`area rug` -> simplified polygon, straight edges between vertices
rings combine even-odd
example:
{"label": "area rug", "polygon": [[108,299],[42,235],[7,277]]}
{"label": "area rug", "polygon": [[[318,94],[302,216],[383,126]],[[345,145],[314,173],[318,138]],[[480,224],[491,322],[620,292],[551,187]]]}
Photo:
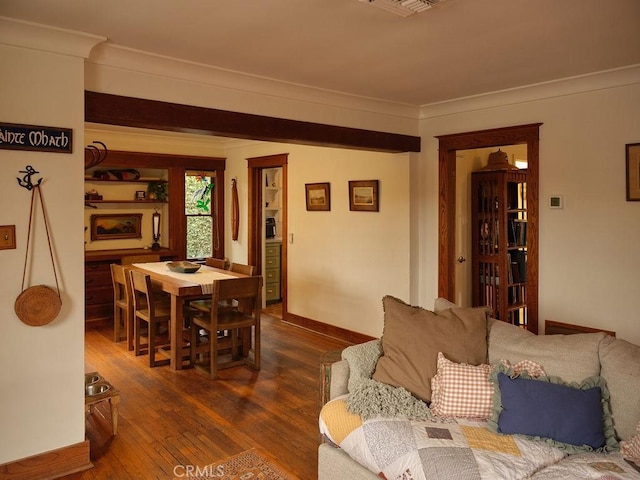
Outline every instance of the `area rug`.
{"label": "area rug", "polygon": [[280,465],[265,456],[258,449],[251,449],[216,463],[211,466],[217,480],[300,480],[287,471]]}

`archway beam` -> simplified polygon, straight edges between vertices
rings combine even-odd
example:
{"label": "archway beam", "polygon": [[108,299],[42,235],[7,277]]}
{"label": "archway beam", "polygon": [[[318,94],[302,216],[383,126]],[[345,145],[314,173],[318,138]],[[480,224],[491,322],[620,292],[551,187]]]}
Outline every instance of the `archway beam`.
{"label": "archway beam", "polygon": [[420,137],[284,119],[145,99],[95,92],[85,91],[85,121],[95,123],[217,136],[310,145],[323,146],[395,153],[420,151]]}

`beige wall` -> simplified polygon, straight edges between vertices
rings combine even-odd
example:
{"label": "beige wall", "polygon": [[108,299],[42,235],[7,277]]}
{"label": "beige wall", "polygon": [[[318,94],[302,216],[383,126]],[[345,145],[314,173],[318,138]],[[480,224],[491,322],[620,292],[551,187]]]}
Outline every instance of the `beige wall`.
{"label": "beige wall", "polygon": [[[425,286],[420,301],[428,305],[437,291],[437,140],[433,136],[505,126],[543,122],[540,131],[540,326],[542,332],[545,319],[615,330],[620,338],[640,344],[640,279],[640,251],[637,247],[640,230],[640,203],[625,201],[625,144],[639,142],[640,110],[640,68],[573,81],[523,90],[518,97],[512,92],[480,99],[473,99],[425,108],[421,128],[424,189],[419,200],[424,206],[419,222],[425,226],[420,249],[420,283]],[[549,209],[547,203],[550,195],[564,195],[564,209]]]}
{"label": "beige wall", "polygon": [[[84,367],[84,310],[83,281],[82,203],[77,201],[82,195],[83,155],[83,58],[74,57],[0,44],[0,64],[4,65],[0,79],[0,120],[4,122],[73,128],[73,154],[51,153],[0,150],[0,225],[16,225],[16,250],[0,250],[0,376],[0,464],[17,459],[84,441],[84,403],[83,399]],[[16,179],[27,165],[32,165],[40,174],[49,223],[63,303],[60,315],[47,326],[35,327],[24,325],[14,313],[14,301],[20,292],[25,253],[31,193],[18,186]],[[43,284],[56,288],[40,209],[35,209],[38,220],[32,233],[34,241],[30,250],[33,254],[27,285]]]}

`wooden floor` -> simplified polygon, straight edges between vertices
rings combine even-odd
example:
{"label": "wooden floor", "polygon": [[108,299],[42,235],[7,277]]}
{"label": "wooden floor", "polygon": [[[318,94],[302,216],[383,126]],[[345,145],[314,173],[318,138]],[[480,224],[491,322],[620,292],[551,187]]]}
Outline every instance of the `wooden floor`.
{"label": "wooden floor", "polygon": [[149,368],[147,356],[136,357],[125,349],[124,342],[113,343],[111,325],[95,324],[86,327],[85,372],[97,371],[121,392],[119,423],[117,435],[112,436],[107,402],[100,403],[93,414],[87,416],[86,426],[94,468],[64,478],[71,479],[174,479],[174,469],[189,465],[202,467],[254,447],[259,447],[301,480],[317,479],[319,360],[326,351],[344,348],[345,343],[293,326],[273,317],[262,315],[262,367],[259,373],[243,366],[221,371],[218,380],[214,381],[192,369],[173,371],[167,366]]}

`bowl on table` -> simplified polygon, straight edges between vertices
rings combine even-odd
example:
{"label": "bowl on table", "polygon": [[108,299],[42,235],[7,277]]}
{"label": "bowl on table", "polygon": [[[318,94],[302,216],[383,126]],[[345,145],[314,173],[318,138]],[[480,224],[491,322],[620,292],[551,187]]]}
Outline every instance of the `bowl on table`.
{"label": "bowl on table", "polygon": [[195,273],[200,269],[201,265],[187,261],[179,261],[175,262],[171,262],[167,263],[169,269],[174,272],[183,273]]}

